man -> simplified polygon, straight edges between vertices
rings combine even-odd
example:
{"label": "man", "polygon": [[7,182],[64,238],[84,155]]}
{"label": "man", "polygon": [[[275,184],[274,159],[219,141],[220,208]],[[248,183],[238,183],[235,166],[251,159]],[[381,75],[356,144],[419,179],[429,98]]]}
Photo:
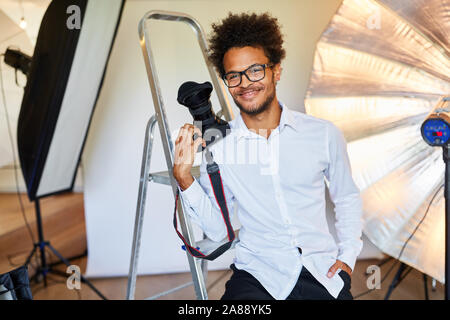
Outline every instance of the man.
{"label": "man", "polygon": [[[237,214],[242,225],[239,235],[240,242],[236,246],[236,258],[231,267],[234,273],[227,283],[223,299],[353,299],[350,291],[352,270],[362,247],[361,234],[361,222],[362,206],[359,191],[353,181],[344,138],[340,131],[331,122],[290,110],[277,99],[276,86],[281,76],[281,61],[285,56],[282,37],[277,20],[268,14],[245,14],[235,15],[230,13],[220,24],[213,24],[213,33],[210,39],[210,59],[221,76],[240,111],[240,115],[230,122],[231,133],[210,147],[214,158],[219,165],[227,206],[231,215],[233,204],[238,204]],[[201,167],[199,182],[190,174],[195,152],[200,144],[206,146],[199,129],[190,124],[184,124],[176,138],[174,176],[179,185],[186,211],[211,239],[221,241],[226,235],[226,228],[206,171],[205,156]],[[335,207],[338,244],[329,232],[326,219],[325,190],[326,181]],[[250,156],[258,149],[258,161],[238,161],[235,159],[250,151]],[[193,142],[194,132],[200,136]]]}

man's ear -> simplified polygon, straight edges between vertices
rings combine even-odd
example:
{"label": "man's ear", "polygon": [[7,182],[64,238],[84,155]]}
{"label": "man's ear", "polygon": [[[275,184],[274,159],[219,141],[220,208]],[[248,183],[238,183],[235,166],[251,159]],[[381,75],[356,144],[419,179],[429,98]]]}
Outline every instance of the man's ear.
{"label": "man's ear", "polygon": [[280,81],[281,78],[282,68],[280,63],[279,63],[275,65],[274,64],[273,70],[274,74],[274,78],[276,82]]}

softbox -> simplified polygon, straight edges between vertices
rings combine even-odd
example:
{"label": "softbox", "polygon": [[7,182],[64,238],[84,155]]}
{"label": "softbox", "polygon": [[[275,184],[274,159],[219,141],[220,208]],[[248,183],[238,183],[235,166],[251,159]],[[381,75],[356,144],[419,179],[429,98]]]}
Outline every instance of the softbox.
{"label": "softbox", "polygon": [[23,98],[18,121],[17,135],[19,158],[28,194],[30,200],[58,193],[72,190],[75,180],[78,166],[93,112],[102,84],[108,60],[119,22],[125,0],[59,0],[51,2],[42,20]]}

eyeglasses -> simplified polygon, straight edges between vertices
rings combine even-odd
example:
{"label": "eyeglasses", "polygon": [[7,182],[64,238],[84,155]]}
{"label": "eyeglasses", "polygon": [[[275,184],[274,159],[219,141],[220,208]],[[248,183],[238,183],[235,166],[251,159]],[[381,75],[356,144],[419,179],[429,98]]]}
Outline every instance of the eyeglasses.
{"label": "eyeglasses", "polygon": [[223,77],[224,81],[228,88],[236,87],[240,85],[242,81],[242,75],[245,75],[248,80],[254,82],[260,81],[260,80],[264,79],[265,75],[265,69],[273,66],[270,64],[254,64],[243,71],[237,72],[232,72],[226,73]]}

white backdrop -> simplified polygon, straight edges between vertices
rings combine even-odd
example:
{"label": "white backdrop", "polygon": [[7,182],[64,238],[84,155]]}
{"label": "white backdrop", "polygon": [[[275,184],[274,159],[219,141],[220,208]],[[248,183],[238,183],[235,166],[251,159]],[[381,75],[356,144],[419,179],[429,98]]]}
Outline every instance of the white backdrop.
{"label": "white backdrop", "polygon": [[[147,11],[157,9],[188,13],[198,20],[208,34],[212,23],[225,17],[229,11],[235,12],[250,11],[262,12],[268,11],[279,18],[285,38],[287,57],[283,64],[283,75],[278,87],[278,97],[292,109],[304,112],[303,101],[309,78],[316,43],[341,1],[337,0],[304,1],[290,0],[268,1],[264,0],[232,1],[136,1],[129,0],[126,4],[106,75],[104,85],[95,111],[83,157],[84,165],[84,187],[87,234],[89,256],[86,275],[91,277],[114,276],[123,276],[128,274],[144,138],[146,123],[154,112],[150,91],[137,31],[138,22]],[[193,33],[188,26],[180,23],[154,21],[149,24],[152,31],[152,43],[172,137],[176,138],[176,132],[185,122],[192,122],[192,118],[185,108],[176,104],[177,88],[185,81],[191,80],[201,82],[210,80]],[[180,248],[181,243],[173,229],[172,220],[174,202],[171,187],[150,183],[148,190],[138,270],[140,274],[179,272],[188,270],[186,255]],[[167,170],[158,128],[156,127],[151,172]],[[230,251],[210,264],[210,269],[225,269],[231,264],[234,252]],[[369,257],[380,254],[369,244],[365,249]],[[328,202],[328,215],[332,220],[331,206]],[[212,101],[217,111],[218,103],[216,97]],[[233,113],[239,113],[236,107]]]}

